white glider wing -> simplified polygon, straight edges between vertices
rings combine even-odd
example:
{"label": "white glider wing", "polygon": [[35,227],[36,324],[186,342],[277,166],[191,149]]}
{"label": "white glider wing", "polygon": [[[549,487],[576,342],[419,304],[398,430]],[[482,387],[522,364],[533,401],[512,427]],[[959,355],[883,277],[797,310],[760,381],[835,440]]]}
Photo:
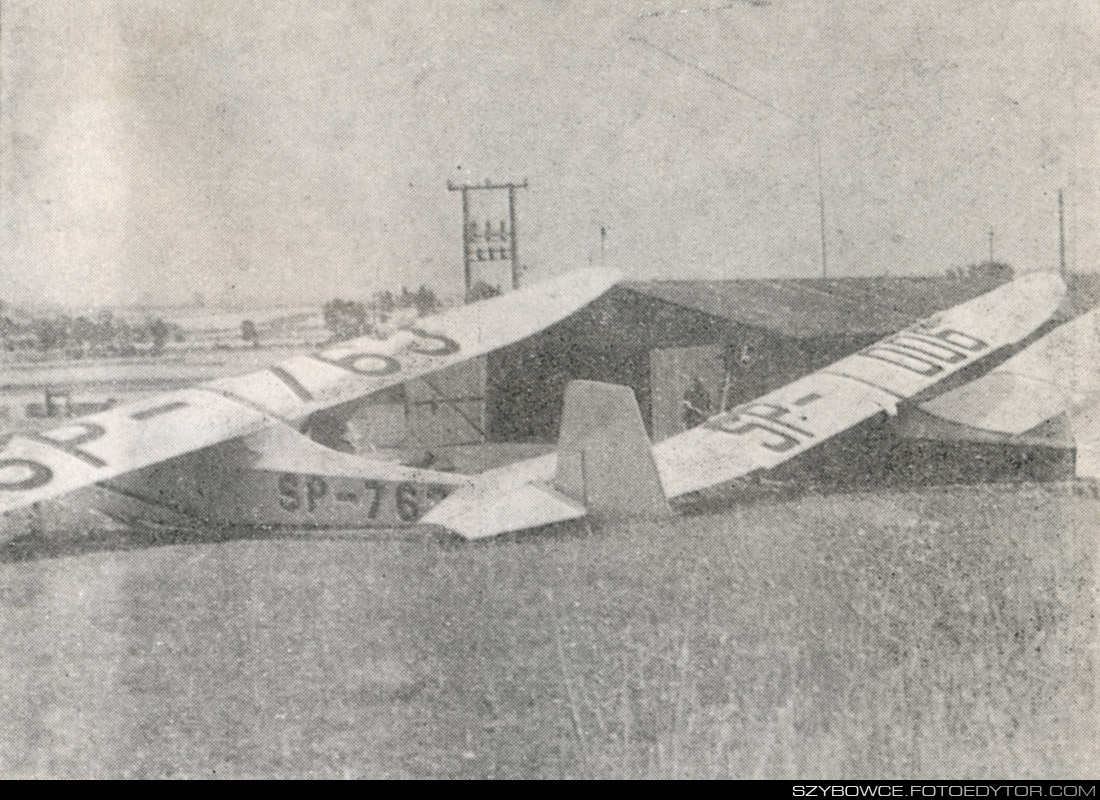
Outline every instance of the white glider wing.
{"label": "white glider wing", "polygon": [[294,357],[264,370],[239,377],[215,380],[205,386],[292,423],[301,420],[315,412],[361,398],[385,388],[493,351],[531,335],[570,315],[604,293],[622,277],[616,270],[588,269],[476,303],[450,309],[439,314],[417,320],[415,326],[398,332],[383,341],[364,336],[332,347],[317,354]]}
{"label": "white glider wing", "polygon": [[0,512],[15,509],[196,450],[263,429],[274,420],[263,412],[213,393],[196,388],[174,392],[69,421],[52,430],[14,437],[0,452]]}
{"label": "white glider wing", "polygon": [[1066,288],[1060,277],[1047,273],[1030,274],[906,329],[754,401],[714,417],[699,426],[655,445],[654,455],[664,489],[669,499],[780,464],[880,412],[895,413],[898,402],[912,397],[989,354],[1030,334],[1058,308]]}
{"label": "white glider wing", "polygon": [[14,437],[0,449],[0,513],[11,510],[209,446],[259,432],[277,423],[298,422],[313,412],[350,401],[521,340],[562,319],[596,299],[621,278],[612,270],[590,269],[418,320],[416,326],[380,341],[365,336],[312,355],[293,358],[246,376],[215,380],[186,390],[173,392],[67,422],[50,431]]}
{"label": "white glider wing", "polygon": [[1100,309],[1095,309],[1057,328],[979,379],[922,404],[921,409],[949,421],[996,433],[1020,435],[1061,414],[1069,412],[1077,448],[1076,471],[1082,477],[1100,477]]}
{"label": "white glider wing", "polygon": [[1057,328],[980,378],[922,404],[921,409],[946,420],[998,433],[1021,434],[1054,417],[1079,405],[1100,392],[1100,309],[1095,309]]}

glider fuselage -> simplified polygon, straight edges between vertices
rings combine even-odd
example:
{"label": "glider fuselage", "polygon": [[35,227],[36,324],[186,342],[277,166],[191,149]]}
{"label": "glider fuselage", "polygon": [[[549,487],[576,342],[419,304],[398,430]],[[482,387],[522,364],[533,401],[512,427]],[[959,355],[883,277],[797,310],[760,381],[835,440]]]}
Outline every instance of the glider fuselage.
{"label": "glider fuselage", "polygon": [[466,481],[462,476],[454,475],[454,483],[389,480],[260,470],[226,460],[218,449],[194,453],[98,484],[93,504],[106,515],[125,523],[167,527],[206,525],[257,528],[270,530],[394,528],[416,524],[425,513]]}

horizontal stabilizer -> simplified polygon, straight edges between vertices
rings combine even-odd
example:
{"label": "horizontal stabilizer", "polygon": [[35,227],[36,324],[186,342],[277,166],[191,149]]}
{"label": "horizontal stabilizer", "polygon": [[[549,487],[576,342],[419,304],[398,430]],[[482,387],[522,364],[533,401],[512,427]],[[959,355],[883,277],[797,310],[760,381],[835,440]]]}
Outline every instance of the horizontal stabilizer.
{"label": "horizontal stabilizer", "polygon": [[421,522],[439,525],[471,540],[592,516],[599,519],[633,517],[656,517],[670,514],[634,393],[629,387],[586,381],[574,381],[566,388],[558,452],[486,472],[471,486],[457,491],[430,511]]}
{"label": "horizontal stabilizer", "polygon": [[467,539],[486,538],[509,532],[524,530],[550,524],[583,518],[587,514],[584,506],[558,492],[546,484],[528,483],[503,491],[491,486],[477,485],[459,490],[440,503],[421,519],[421,523],[439,525]]}

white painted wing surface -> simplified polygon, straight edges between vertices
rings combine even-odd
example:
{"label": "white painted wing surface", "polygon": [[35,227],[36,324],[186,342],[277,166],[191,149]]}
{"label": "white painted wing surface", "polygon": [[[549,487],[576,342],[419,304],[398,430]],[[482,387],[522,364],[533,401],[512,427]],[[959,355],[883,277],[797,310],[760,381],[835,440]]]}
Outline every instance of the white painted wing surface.
{"label": "white painted wing surface", "polygon": [[755,470],[772,468],[881,412],[893,413],[899,401],[913,396],[1003,346],[1011,344],[1031,333],[1058,308],[1066,287],[1057,275],[1030,274],[906,329],[837,362],[751,402],[714,417],[702,425],[655,445],[654,454],[664,489],[669,499],[743,476]]}
{"label": "white painted wing surface", "polygon": [[380,341],[365,337],[335,346],[313,356],[302,356],[245,376],[212,381],[188,390],[168,393],[68,422],[50,431],[14,437],[0,451],[0,513],[60,495],[77,488],[257,431],[279,422],[296,422],[321,409],[340,404],[518,341],[568,316],[604,293],[621,277],[613,270],[587,269],[500,296],[419,320],[417,327]]}
{"label": "white painted wing surface", "polygon": [[1019,435],[1064,412],[1089,405],[1090,399],[1100,394],[1100,309],[1096,309],[1060,326],[980,378],[922,404],[921,409],[946,420],[994,432]]}
{"label": "white painted wing surface", "polygon": [[274,420],[260,411],[198,388],[169,393],[66,422],[49,431],[14,437],[0,452],[0,512],[24,506],[239,436],[261,430]]}
{"label": "white painted wing surface", "polygon": [[333,346],[317,354],[294,357],[263,370],[243,376],[213,381],[206,386],[262,409],[288,422],[296,422],[319,410],[346,403],[405,381],[484,354],[528,337],[561,320],[596,299],[622,278],[618,271],[605,269],[586,269],[487,300],[447,310],[435,316],[418,319],[412,328],[397,332],[384,340],[362,337]]}

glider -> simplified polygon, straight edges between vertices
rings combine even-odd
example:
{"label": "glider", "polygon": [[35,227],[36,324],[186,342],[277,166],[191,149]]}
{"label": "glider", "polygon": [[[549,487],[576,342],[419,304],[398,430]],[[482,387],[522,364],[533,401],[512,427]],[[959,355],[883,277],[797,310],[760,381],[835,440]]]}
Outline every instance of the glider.
{"label": "glider", "polygon": [[532,335],[575,312],[604,293],[622,277],[613,270],[589,269],[427,317],[383,340],[363,337],[334,345],[318,353],[293,357],[263,370],[238,377],[219,379],[68,421],[56,429],[12,437],[0,450],[0,514],[79,490],[92,492],[87,502],[110,516],[131,523],[254,525],[274,527],[349,527],[414,523],[432,503],[471,480],[467,477],[367,459],[325,448],[300,432],[316,412],[340,410],[388,387],[489,352]]}
{"label": "glider", "polygon": [[618,516],[668,511],[668,501],[774,467],[878,414],[896,415],[899,404],[923,394],[950,376],[1031,335],[1060,305],[1067,288],[1057,275],[1035,272],[907,328],[777,390],[711,418],[699,426],[650,446],[632,393],[628,388],[576,381],[566,391],[558,452],[485,473],[473,485],[459,489],[425,515],[423,522],[440,525],[470,539],[587,516]]}
{"label": "glider", "polygon": [[298,432],[313,412],[345,406],[390,386],[487,352],[537,332],[592,301],[617,281],[617,273],[588,270],[428,318],[382,342],[364,337],[239,378],[223,379],[78,419],[52,431],[15,437],[0,452],[0,512],[76,491],[87,493],[87,502],[118,520],[139,523],[305,529],[355,529],[420,524],[437,526],[471,540],[586,517],[670,514],[669,500],[778,465],[878,414],[896,414],[899,403],[922,397],[943,380],[1032,335],[1062,303],[1066,285],[1054,274],[1031,274],[918,323],[758,399],[712,417],[702,425],[651,446],[631,388],[578,380],[567,386],[557,452],[471,476],[405,466],[332,450]]}

